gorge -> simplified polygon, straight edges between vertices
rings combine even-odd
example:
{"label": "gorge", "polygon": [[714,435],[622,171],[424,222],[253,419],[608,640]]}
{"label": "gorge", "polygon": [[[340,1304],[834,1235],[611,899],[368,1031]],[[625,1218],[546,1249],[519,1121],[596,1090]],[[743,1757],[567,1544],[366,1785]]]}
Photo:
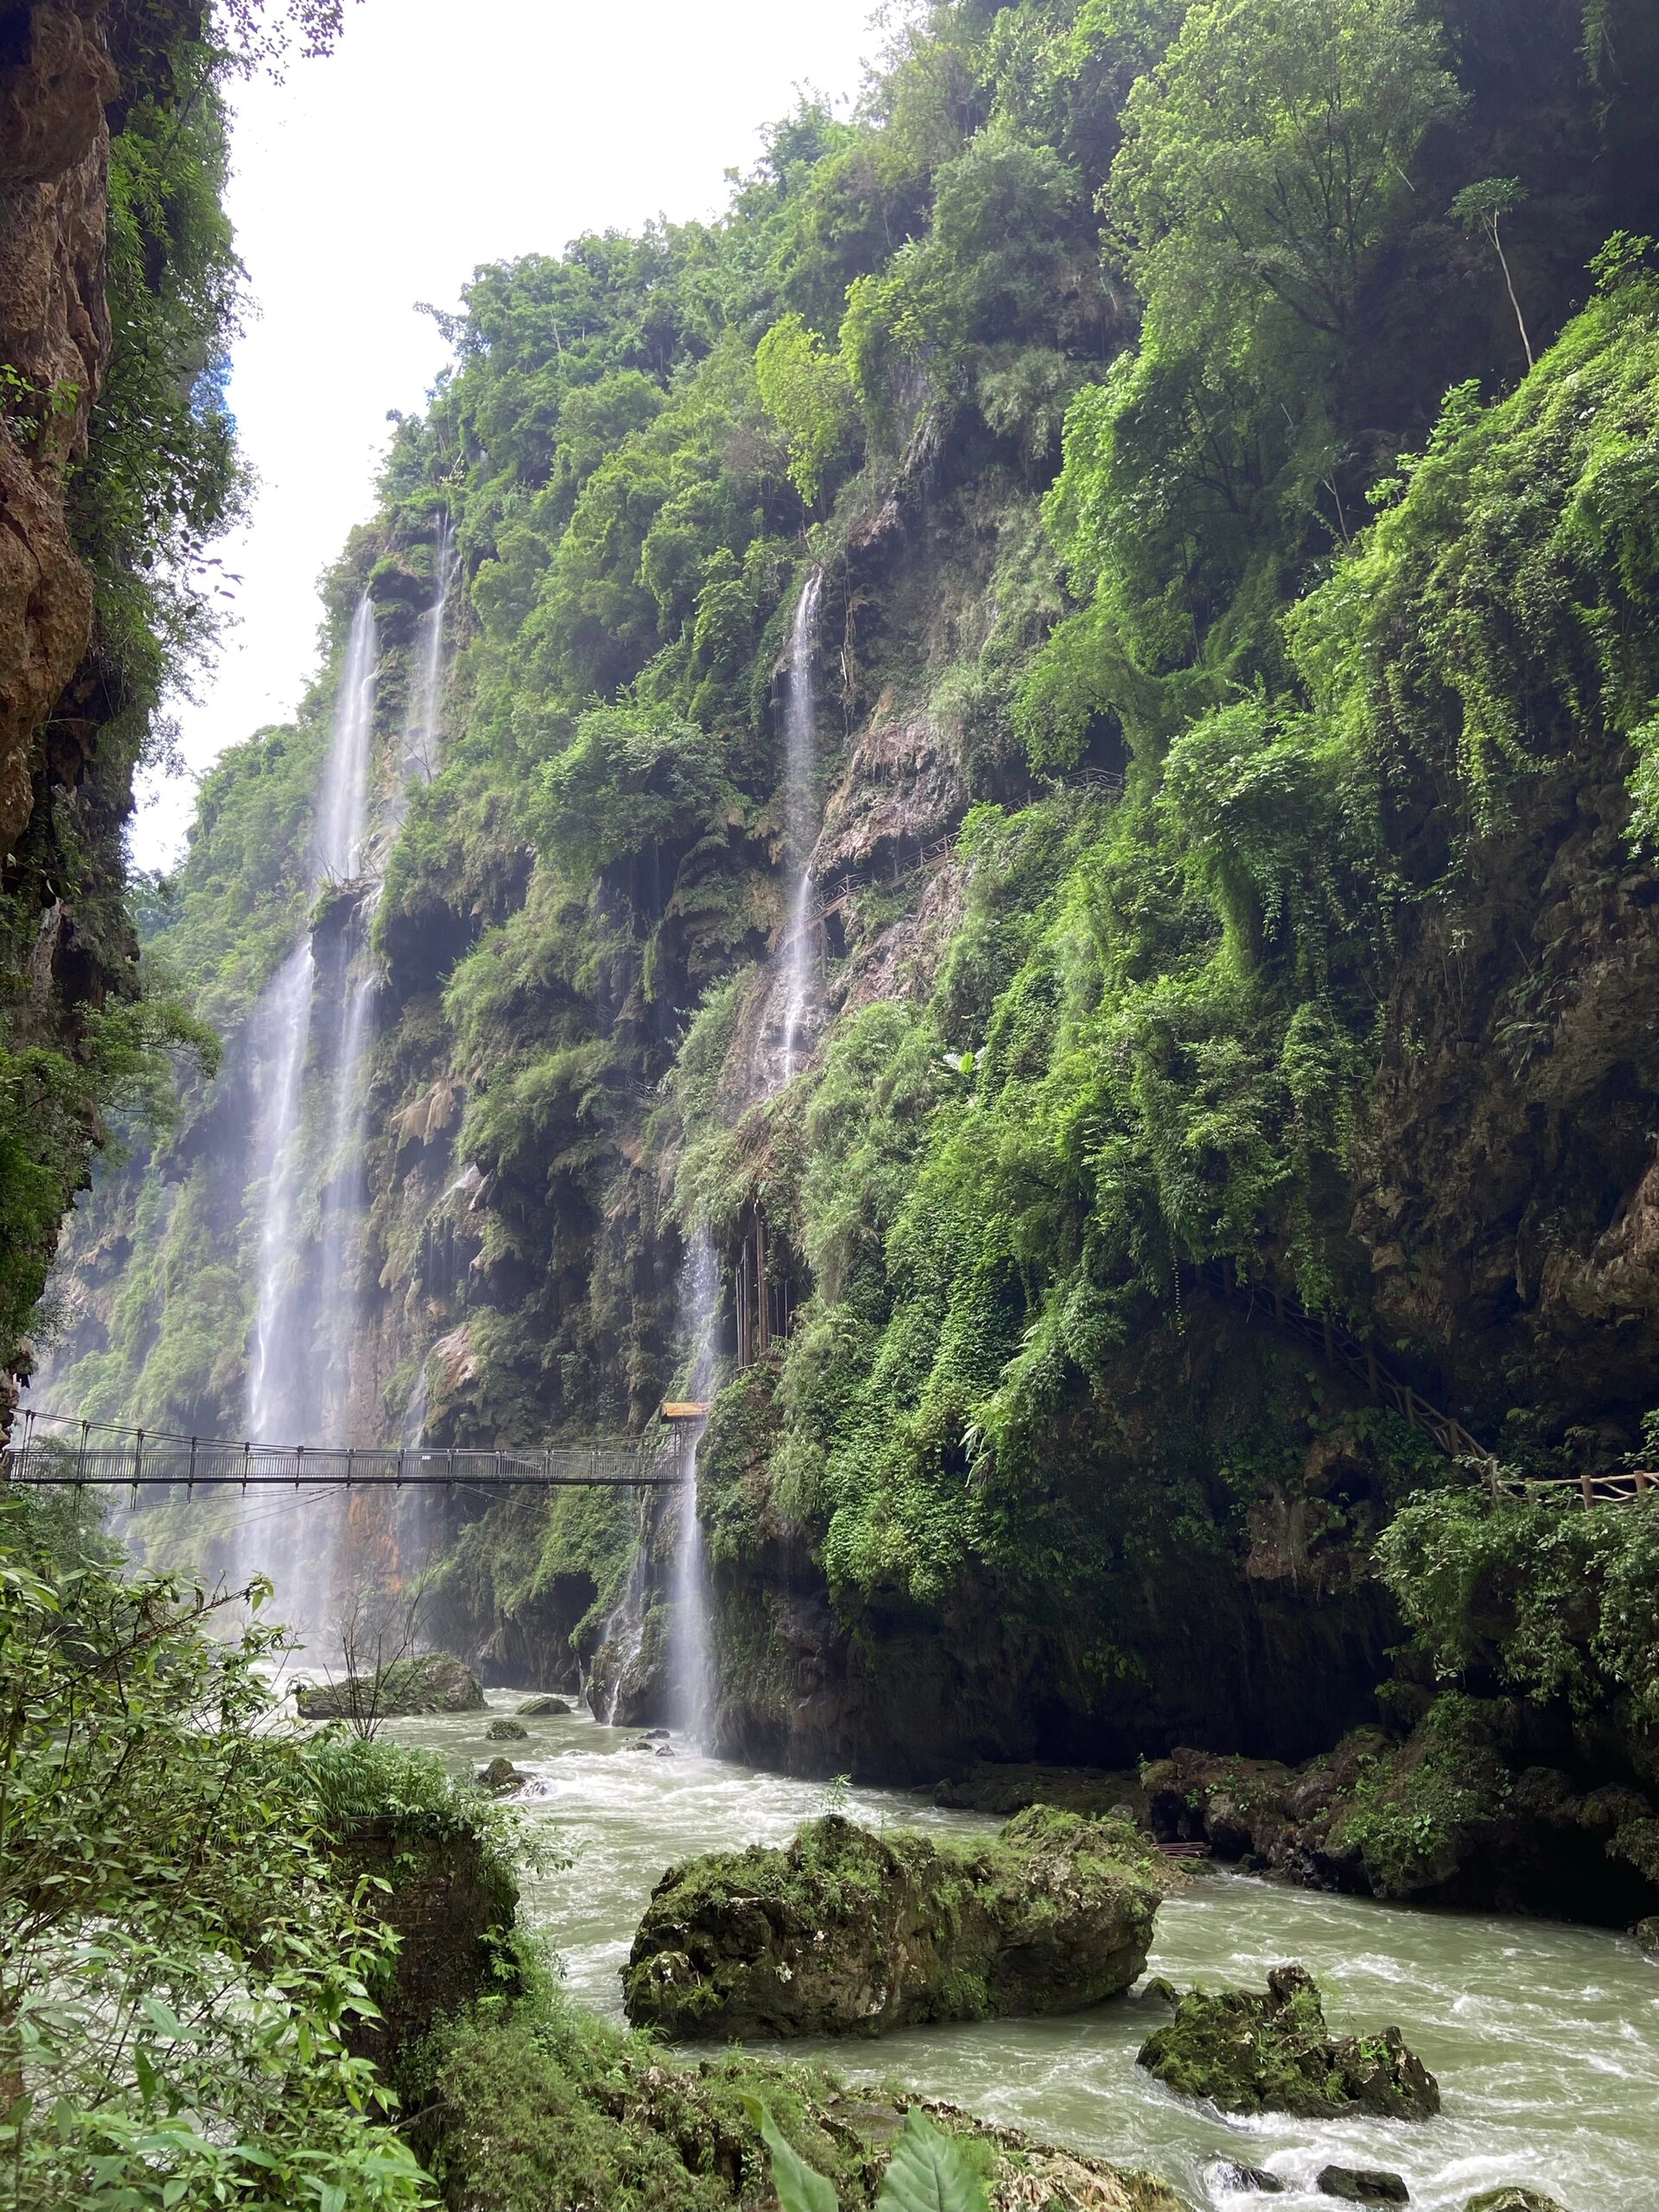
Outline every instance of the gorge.
{"label": "gorge", "polygon": [[1357,1931],[1405,1905],[1553,1916],[1608,1948],[1659,1904],[1659,16],[1620,0],[943,0],[906,17],[854,108],[802,98],[712,219],[601,231],[476,270],[425,410],[395,418],[375,500],[322,582],[322,657],[295,717],[231,742],[202,784],[182,859],[151,881],[123,858],[132,783],[175,661],[207,621],[190,583],[238,496],[221,377],[232,309],[221,84],[278,18],[326,48],[340,11],[43,0],[0,18],[0,823],[9,841],[0,919],[0,1344],[6,1417],[281,1446],[515,1451],[677,1436],[690,1486],[132,1496],[113,1524],[134,1572],[274,1585],[305,1663],[338,1665],[341,1615],[388,1599],[492,1688],[579,1698],[572,1775],[603,1731],[658,1729],[736,1823],[744,1789],[927,1791],[963,1821],[1084,1796],[1223,1867],[1215,1894]]}

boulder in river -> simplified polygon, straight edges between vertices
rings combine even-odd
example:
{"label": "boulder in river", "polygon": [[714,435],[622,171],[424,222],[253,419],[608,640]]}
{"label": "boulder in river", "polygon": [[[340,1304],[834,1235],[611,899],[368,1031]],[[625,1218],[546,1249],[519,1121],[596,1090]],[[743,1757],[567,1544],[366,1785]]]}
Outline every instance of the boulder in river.
{"label": "boulder in river", "polygon": [[477,1770],[476,1780],[479,1786],[495,1795],[505,1795],[527,1784],[531,1777],[517,1768],[508,1758],[500,1755]]}
{"label": "boulder in river", "polygon": [[1171,2088],[1238,2113],[1278,2111],[1311,2118],[1334,2118],[1353,2113],[1398,2119],[1426,2119],[1440,2110],[1439,2085],[1392,2026],[1371,2036],[1332,2037],[1327,2030],[1318,1986],[1304,1967],[1292,1963],[1270,1971],[1267,1992],[1190,1993],[1179,1999],[1173,2019],[1147,2039],[1137,2061]]}
{"label": "boulder in river", "polygon": [[653,2024],[675,2038],[874,2034],[909,2023],[1074,2011],[1125,1991],[1144,1967],[1158,1904],[1170,1878],[1132,1827],[1034,1807],[983,1843],[946,1840],[909,1830],[875,1834],[835,1814],[805,1825],[788,1847],[709,1854],[670,1869],[654,1891],[623,1976],[626,2009],[635,2024]]}
{"label": "boulder in river", "polygon": [[1644,1951],[1655,1956],[1659,1956],[1659,1916],[1650,1916],[1637,1922],[1632,1931],[1637,1942]]}
{"label": "boulder in river", "polygon": [[520,1719],[538,1719],[568,1716],[573,1708],[568,1700],[557,1695],[542,1694],[524,1700],[515,1708]]}
{"label": "boulder in river", "polygon": [[1209,2178],[1215,2188],[1233,2192],[1253,2191],[1266,2194],[1284,2194],[1287,2184],[1270,2171],[1227,2161],[1210,2169]]}
{"label": "boulder in river", "polygon": [[461,1660],[449,1653],[433,1652],[398,1660],[374,1675],[348,1675],[338,1681],[300,1685],[296,1692],[298,1717],[310,1722],[341,1719],[385,1719],[485,1709],[486,1701],[480,1678]]}
{"label": "boulder in river", "polygon": [[1318,2186],[1321,2193],[1344,2201],[1363,2204],[1400,2205],[1410,2202],[1408,2188],[1402,2177],[1385,2171],[1361,2170],[1328,2164],[1318,2176]]}
{"label": "boulder in river", "polygon": [[1529,2187],[1510,2185],[1483,2192],[1468,2201],[1464,2212],[1564,2212],[1564,2209],[1555,2199],[1543,2192]]}
{"label": "boulder in river", "polygon": [[516,1720],[505,1718],[498,1718],[492,1720],[484,1732],[487,1741],[528,1741],[529,1731]]}

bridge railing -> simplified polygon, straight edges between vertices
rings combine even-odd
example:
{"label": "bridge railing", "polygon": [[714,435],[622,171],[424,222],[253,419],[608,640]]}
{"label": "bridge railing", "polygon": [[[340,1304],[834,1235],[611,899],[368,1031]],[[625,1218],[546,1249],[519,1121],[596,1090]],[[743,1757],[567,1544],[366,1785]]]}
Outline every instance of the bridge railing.
{"label": "bridge railing", "polygon": [[563,1443],[535,1452],[470,1448],[281,1446],[150,1433],[62,1416],[25,1412],[20,1433],[0,1456],[0,1478],[37,1487],[290,1487],[612,1488],[627,1491],[675,1486],[687,1478],[686,1461],[677,1435]]}

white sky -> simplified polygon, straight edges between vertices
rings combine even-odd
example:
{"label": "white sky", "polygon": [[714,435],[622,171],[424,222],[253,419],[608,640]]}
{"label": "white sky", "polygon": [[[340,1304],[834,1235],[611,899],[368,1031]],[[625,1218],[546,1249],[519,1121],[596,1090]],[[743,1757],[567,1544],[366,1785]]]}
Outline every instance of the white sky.
{"label": "white sky", "polygon": [[214,550],[237,575],[235,618],[217,668],[177,711],[190,778],[153,780],[143,792],[131,849],[139,866],[169,866],[180,853],[198,776],[225,747],[291,713],[316,664],[318,576],[371,508],[372,480],[389,435],[387,410],[416,410],[447,355],[436,327],[413,303],[453,308],[476,265],[532,251],[556,252],[581,232],[711,215],[725,200],[724,171],[755,159],[760,127],[788,111],[798,85],[840,99],[855,93],[880,36],[868,23],[873,0],[638,0],[587,6],[558,0],[360,0],[333,58],[291,65],[286,83],[253,82],[238,92],[229,205],[256,309],[235,352],[229,399],[261,485],[246,528]]}

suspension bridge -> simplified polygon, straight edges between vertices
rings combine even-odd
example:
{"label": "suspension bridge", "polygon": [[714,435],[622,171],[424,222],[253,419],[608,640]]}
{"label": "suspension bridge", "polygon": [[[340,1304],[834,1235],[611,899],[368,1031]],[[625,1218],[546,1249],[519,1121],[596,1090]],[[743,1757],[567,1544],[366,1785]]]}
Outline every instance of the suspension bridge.
{"label": "suspension bridge", "polygon": [[39,1488],[144,1488],[325,1489],[607,1489],[631,1491],[677,1487],[690,1479],[690,1436],[706,1408],[690,1403],[664,1405],[658,1431],[644,1436],[552,1445],[539,1452],[463,1447],[287,1446],[191,1437],[34,1411],[19,1414],[20,1432],[0,1453],[0,1479]]}

